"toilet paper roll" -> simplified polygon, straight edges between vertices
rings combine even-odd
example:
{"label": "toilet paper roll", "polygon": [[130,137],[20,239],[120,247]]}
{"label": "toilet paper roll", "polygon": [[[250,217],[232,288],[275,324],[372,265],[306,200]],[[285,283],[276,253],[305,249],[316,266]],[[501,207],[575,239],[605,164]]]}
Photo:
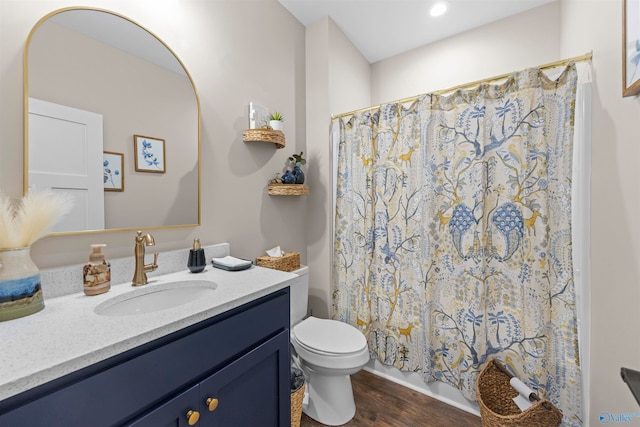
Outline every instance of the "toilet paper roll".
{"label": "toilet paper roll", "polygon": [[535,392],[520,380],[516,377],[512,377],[510,380],[510,384],[518,393],[522,395],[529,400],[536,400],[530,395],[535,395]]}
{"label": "toilet paper roll", "polygon": [[513,400],[519,408],[524,411],[534,404],[531,402],[537,399],[534,397],[536,393],[520,380],[513,376],[510,380],[510,384],[519,394]]}

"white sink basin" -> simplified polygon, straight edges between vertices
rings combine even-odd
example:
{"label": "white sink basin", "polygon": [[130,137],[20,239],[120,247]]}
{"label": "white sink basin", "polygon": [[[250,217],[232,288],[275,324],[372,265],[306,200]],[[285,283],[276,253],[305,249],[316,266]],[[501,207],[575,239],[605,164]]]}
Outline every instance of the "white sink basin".
{"label": "white sink basin", "polygon": [[191,302],[211,295],[217,287],[216,282],[201,280],[186,280],[162,284],[140,288],[122,295],[116,296],[98,305],[94,310],[96,314],[107,316],[123,316],[148,313],[154,312],[171,308]]}

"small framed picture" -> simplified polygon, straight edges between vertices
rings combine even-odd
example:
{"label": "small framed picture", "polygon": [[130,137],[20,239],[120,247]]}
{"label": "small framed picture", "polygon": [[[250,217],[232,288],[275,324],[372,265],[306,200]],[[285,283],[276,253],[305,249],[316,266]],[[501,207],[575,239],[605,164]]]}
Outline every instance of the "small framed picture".
{"label": "small framed picture", "polygon": [[165,140],[148,136],[134,135],[134,148],[135,170],[139,172],[164,173],[166,172],[165,156]]}
{"label": "small framed picture", "polygon": [[124,154],[104,151],[103,156],[104,184],[104,191],[124,191]]}
{"label": "small framed picture", "polygon": [[624,0],[623,5],[623,97],[632,96],[637,95],[640,91],[640,0]]}
{"label": "small framed picture", "polygon": [[249,129],[257,129],[261,128],[269,123],[269,113],[267,108],[253,102],[249,102]]}

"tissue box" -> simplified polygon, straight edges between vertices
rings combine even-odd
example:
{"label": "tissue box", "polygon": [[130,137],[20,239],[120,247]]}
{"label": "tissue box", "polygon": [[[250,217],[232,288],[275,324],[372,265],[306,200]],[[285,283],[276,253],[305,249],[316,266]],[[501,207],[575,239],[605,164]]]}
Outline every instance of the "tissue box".
{"label": "tissue box", "polygon": [[256,265],[277,270],[289,272],[298,269],[300,266],[300,254],[297,252],[289,252],[280,257],[263,256],[256,258]]}

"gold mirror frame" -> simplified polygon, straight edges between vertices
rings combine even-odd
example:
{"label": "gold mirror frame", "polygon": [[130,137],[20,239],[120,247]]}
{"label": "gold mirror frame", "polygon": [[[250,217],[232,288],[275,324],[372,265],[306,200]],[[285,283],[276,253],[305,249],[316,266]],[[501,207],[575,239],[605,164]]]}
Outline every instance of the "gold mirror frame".
{"label": "gold mirror frame", "polygon": [[130,227],[97,229],[59,232],[54,232],[47,234],[52,236],[61,235],[92,234],[106,232],[113,232],[137,230],[141,228],[150,229],[169,229],[201,226],[201,109],[199,97],[194,81],[184,64],[172,49],[160,38],[154,33],[142,25],[127,17],[116,12],[99,8],[79,6],[63,8],[50,12],[39,20],[30,31],[26,41],[23,60],[23,194],[27,195],[29,187],[29,71],[29,54],[32,37],[41,25],[50,18],[58,14],[69,11],[79,10],[94,11],[109,14],[122,19],[140,28],[160,42],[182,67],[192,87],[197,108],[197,224],[182,224],[147,226],[143,224],[134,225]]}

